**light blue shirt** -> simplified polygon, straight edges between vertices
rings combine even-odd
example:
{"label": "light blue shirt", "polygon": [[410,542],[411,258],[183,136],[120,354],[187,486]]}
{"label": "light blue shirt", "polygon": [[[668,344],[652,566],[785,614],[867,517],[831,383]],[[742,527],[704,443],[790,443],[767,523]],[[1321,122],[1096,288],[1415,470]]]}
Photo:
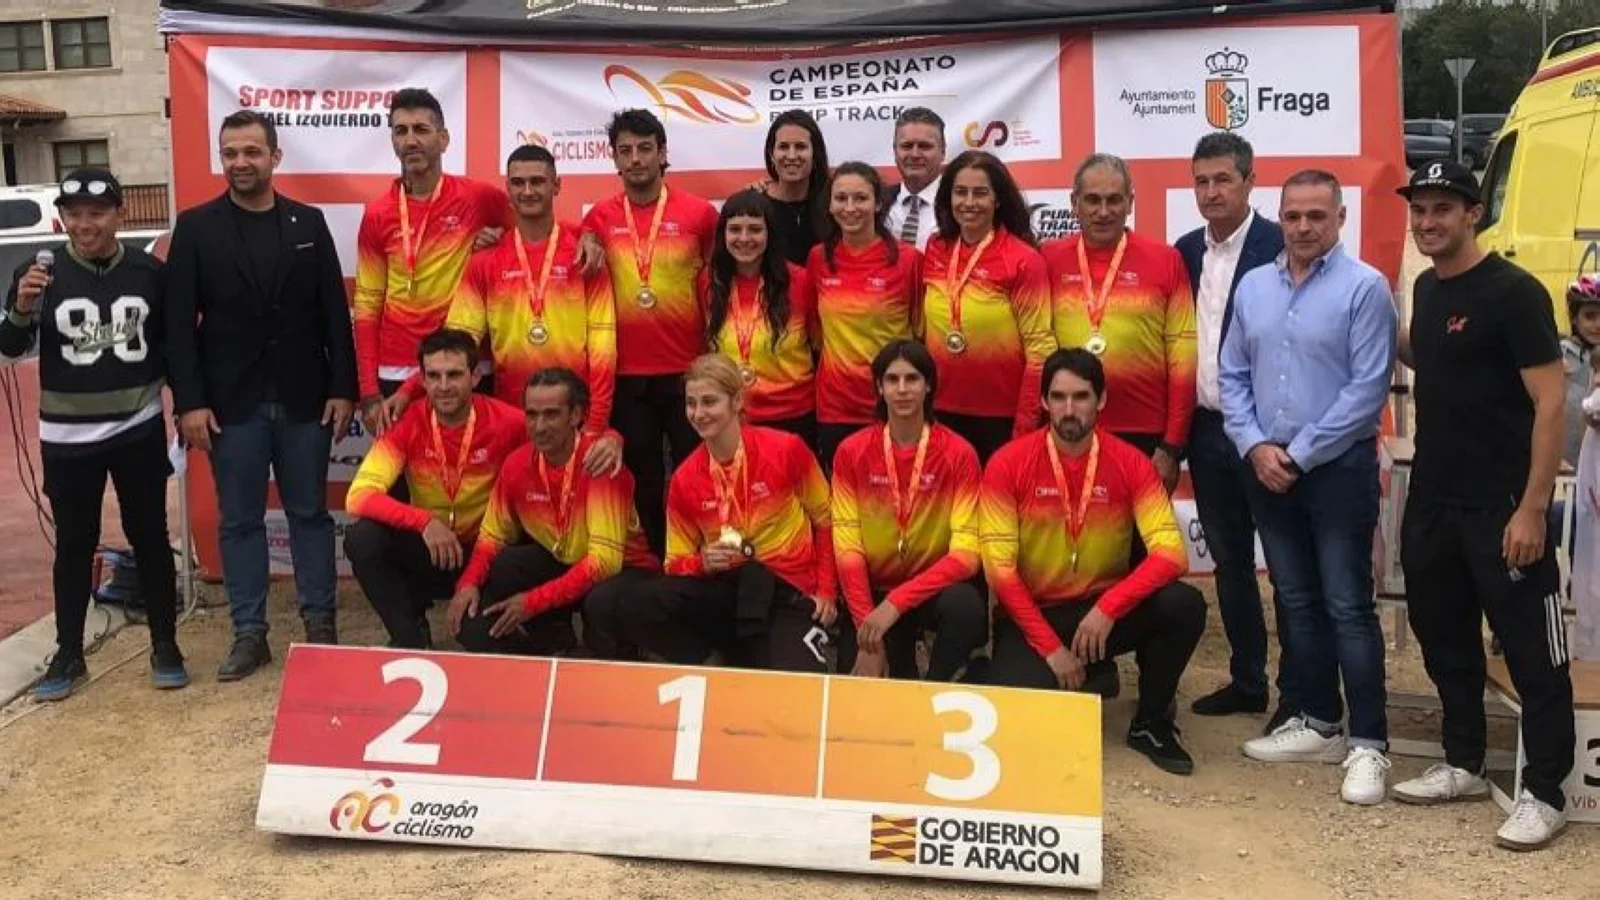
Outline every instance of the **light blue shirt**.
{"label": "light blue shirt", "polygon": [[1243,456],[1260,443],[1283,444],[1296,464],[1305,472],[1340,456],[1358,441],[1376,435],[1387,398],[1397,345],[1397,315],[1386,279],[1374,268],[1348,255],[1340,244],[1315,261],[1301,285],[1292,285],[1284,253],[1274,265],[1258,267],[1242,277],[1235,294],[1234,317],[1221,353],[1220,389],[1226,433]]}

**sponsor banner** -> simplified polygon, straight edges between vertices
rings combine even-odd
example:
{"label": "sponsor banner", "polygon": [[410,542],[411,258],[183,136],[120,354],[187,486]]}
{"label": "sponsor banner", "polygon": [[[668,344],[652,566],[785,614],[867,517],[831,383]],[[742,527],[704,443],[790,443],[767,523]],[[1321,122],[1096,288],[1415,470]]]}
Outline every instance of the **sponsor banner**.
{"label": "sponsor banner", "polygon": [[832,161],[861,160],[877,165],[892,165],[891,124],[903,108],[930,106],[945,119],[951,155],[968,148],[988,149],[1006,161],[1059,159],[1062,149],[1059,71],[1060,37],[1051,35],[1009,41],[959,44],[766,61],[717,57],[713,52],[691,59],[640,54],[501,53],[501,158],[525,142],[550,148],[564,174],[613,174],[605,128],[616,108],[637,107],[653,110],[667,125],[670,163],[679,172],[761,167],[768,122],[781,111],[798,108],[810,111],[822,127]]}
{"label": "sponsor banner", "polygon": [[[1600,709],[1579,709],[1576,714],[1576,764],[1564,785],[1568,799],[1569,820],[1576,822],[1600,823]],[[1520,767],[1518,773],[1519,791],[1521,772]]]}
{"label": "sponsor banner", "polygon": [[[1166,240],[1172,244],[1185,234],[1206,224],[1196,205],[1192,189],[1174,188],[1166,190]],[[1346,211],[1346,220],[1341,232],[1341,239],[1347,252],[1360,258],[1363,235],[1363,212],[1365,188],[1360,185],[1342,185],[1343,201]],[[1258,185],[1251,195],[1252,205],[1257,213],[1277,221],[1281,199],[1281,185]]]}
{"label": "sponsor banner", "polygon": [[263,779],[255,826],[269,832],[340,839],[566,852],[952,880],[1096,889],[1102,881],[1102,830],[1100,818],[1037,815],[605,785],[404,773],[377,774],[362,769],[327,769],[269,764]]}
{"label": "sponsor banner", "polygon": [[1199,137],[1217,129],[1237,132],[1251,142],[1258,156],[1356,156],[1361,152],[1363,75],[1358,27],[1352,25],[1194,29],[1095,34],[1094,42],[1096,149],[1130,158],[1189,158]]}
{"label": "sponsor banner", "polygon": [[[283,154],[279,174],[325,173],[393,175],[398,165],[389,148],[387,113],[394,91],[410,86],[427,87],[440,100],[449,130],[463,138],[451,143],[444,156],[444,168],[451,172],[464,172],[467,111],[465,52],[372,52],[312,49],[212,47],[205,58],[208,86],[209,135],[216,135],[225,116],[247,108],[274,118]],[[212,174],[223,172],[214,151],[209,154]]]}
{"label": "sponsor banner", "polygon": [[[1180,532],[1184,536],[1189,562],[1189,575],[1211,574],[1215,571],[1214,559],[1207,543],[1205,533],[1199,518],[1196,504],[1193,499],[1174,499],[1174,506]],[[1254,547],[1256,568],[1258,572],[1266,572],[1264,553],[1257,535]]]}
{"label": "sponsor banner", "polygon": [[[1080,227],[1072,208],[1070,188],[1034,188],[1023,190],[1024,196],[1029,208],[1030,219],[1036,238],[1040,244],[1068,237],[1079,232]],[[1137,226],[1137,200],[1130,212],[1127,223],[1130,228]]]}

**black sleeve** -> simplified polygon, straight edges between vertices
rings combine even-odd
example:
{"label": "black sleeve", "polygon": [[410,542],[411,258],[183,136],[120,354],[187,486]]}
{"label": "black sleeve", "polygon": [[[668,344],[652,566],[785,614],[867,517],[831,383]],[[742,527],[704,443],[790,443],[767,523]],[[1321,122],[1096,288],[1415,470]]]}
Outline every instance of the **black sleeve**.
{"label": "black sleeve", "polygon": [[1531,368],[1561,360],[1561,353],[1552,302],[1549,294],[1542,283],[1530,275],[1520,273],[1506,293],[1502,331],[1517,369]]}
{"label": "black sleeve", "polygon": [[318,293],[326,324],[325,342],[331,371],[329,397],[359,402],[359,390],[351,311],[336,247],[323,215],[313,208],[312,212],[317,227]]}
{"label": "black sleeve", "polygon": [[25,319],[25,323],[14,320],[10,313],[16,303],[19,283],[21,278],[34,263],[30,260],[20,265],[13,273],[5,301],[4,315],[0,315],[0,355],[12,358],[21,357],[32,347],[37,329],[37,311],[31,316],[18,318]]}
{"label": "black sleeve", "polygon": [[181,215],[170,240],[165,271],[164,321],[165,355],[175,414],[181,414],[208,406],[201,366],[198,326],[199,267],[196,228]]}
{"label": "black sleeve", "polygon": [[149,255],[148,262],[151,268],[152,295],[149,299],[152,309],[146,335],[151,347],[160,357],[162,368],[167,368],[165,349],[167,344],[168,324],[165,317],[165,308],[168,283],[168,275],[166,266],[161,260]]}

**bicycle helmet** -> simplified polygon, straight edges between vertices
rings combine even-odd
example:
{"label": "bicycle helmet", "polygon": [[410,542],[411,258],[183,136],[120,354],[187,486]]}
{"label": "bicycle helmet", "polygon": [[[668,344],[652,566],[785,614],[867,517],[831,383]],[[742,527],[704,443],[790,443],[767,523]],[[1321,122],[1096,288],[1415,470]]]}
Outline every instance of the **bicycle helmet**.
{"label": "bicycle helmet", "polygon": [[1599,274],[1581,275],[1569,286],[1567,293],[1567,306],[1570,318],[1575,318],[1580,308],[1589,304],[1600,304],[1600,273]]}

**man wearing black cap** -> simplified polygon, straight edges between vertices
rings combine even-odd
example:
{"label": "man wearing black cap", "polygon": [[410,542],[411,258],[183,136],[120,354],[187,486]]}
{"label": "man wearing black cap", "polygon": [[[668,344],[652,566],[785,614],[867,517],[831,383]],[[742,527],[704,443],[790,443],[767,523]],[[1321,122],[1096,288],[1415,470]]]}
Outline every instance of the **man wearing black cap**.
{"label": "man wearing black cap", "polygon": [[1483,618],[1500,640],[1514,687],[1523,703],[1522,728],[1526,757],[1520,794],[1495,843],[1511,850],[1534,850],[1548,845],[1566,826],[1564,783],[1574,761],[1573,696],[1553,545],[1544,525],[1562,450],[1564,377],[1550,296],[1537,278],[1476,244],[1476,227],[1484,212],[1478,185],[1469,170],[1452,162],[1433,162],[1415,171],[1409,185],[1399,191],[1409,202],[1411,229],[1419,250],[1434,262],[1414,283],[1412,323],[1400,356],[1415,369],[1416,451],[1401,539],[1410,621],[1441,699],[1445,762],[1394,788],[1398,800],[1427,805],[1486,797]]}
{"label": "man wearing black cap", "polygon": [[59,259],[34,261],[15,272],[0,325],[0,354],[13,359],[38,346],[40,387],[40,454],[56,532],[53,580],[58,649],[33,695],[40,700],[62,700],[87,678],[82,643],[107,476],[117,493],[124,531],[133,548],[152,641],[152,684],[158,688],[182,688],[190,680],[176,642],[176,588],[174,558],[168,540],[166,510],[168,463],[161,393],[164,381],[161,322],[164,279],[160,263],[142,251],[122,246],[115,235],[121,219],[122,189],[109,171],[84,167],[63,178],[56,203],[70,240]]}

